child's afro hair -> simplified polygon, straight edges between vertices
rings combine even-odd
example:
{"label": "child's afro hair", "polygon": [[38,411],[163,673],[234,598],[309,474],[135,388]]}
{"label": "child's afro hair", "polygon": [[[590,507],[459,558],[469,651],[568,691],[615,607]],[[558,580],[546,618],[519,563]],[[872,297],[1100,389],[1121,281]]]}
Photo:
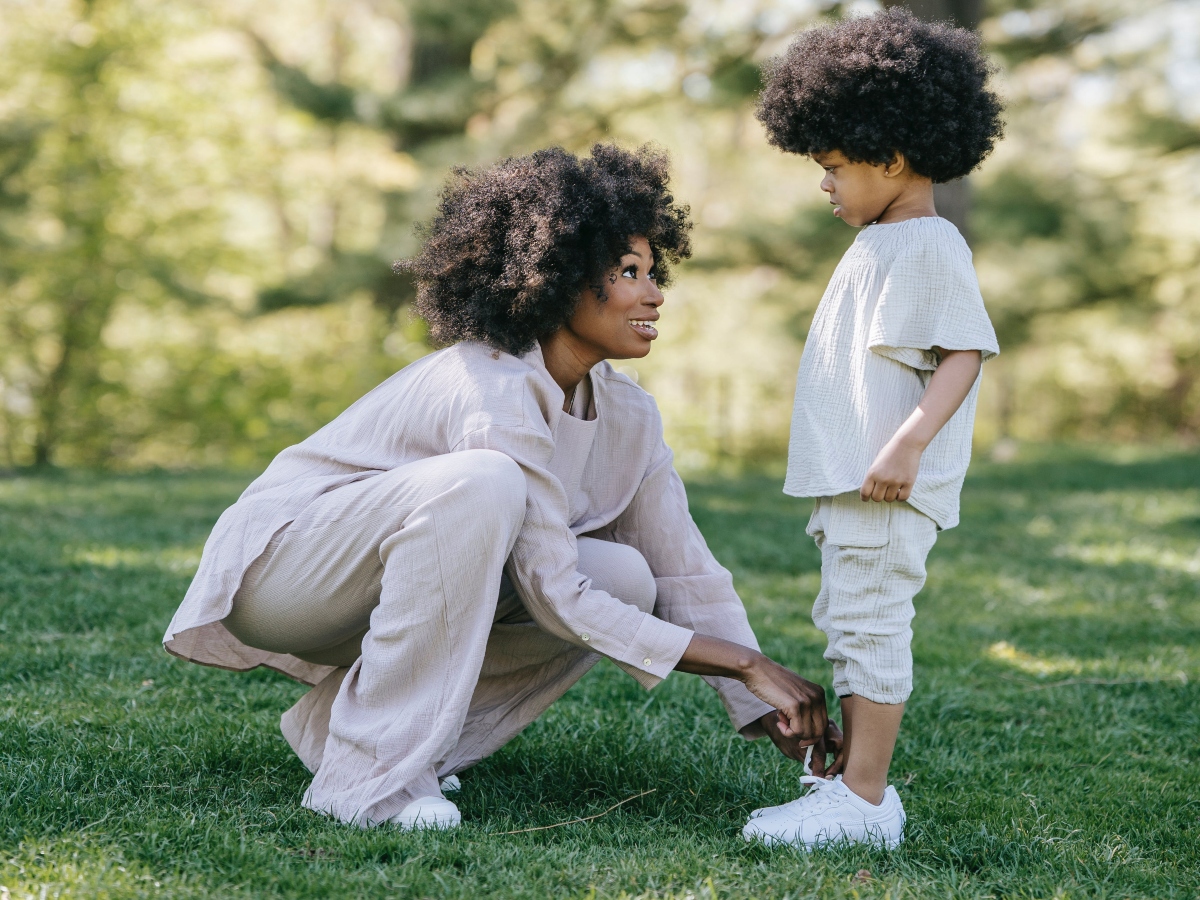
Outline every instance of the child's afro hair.
{"label": "child's afro hair", "polygon": [[767,63],[757,116],[766,128],[771,143],[785,151],[806,155],[840,151],[852,162],[887,163],[898,150],[915,172],[939,183],[962,177],[980,165],[1002,133],[1001,102],[986,86],[992,67],[981,53],[979,38],[973,32],[947,24],[922,22],[905,9],[894,7],[866,17],[853,17],[800,33],[784,54]]}
{"label": "child's afro hair", "polygon": [[668,263],[691,256],[688,207],[677,205],[668,188],[668,161],[665,154],[647,147],[630,152],[611,145],[595,144],[589,158],[579,158],[560,148],[544,149],[527,156],[508,158],[483,171],[456,170],[443,191],[436,215],[425,228],[425,243],[417,258],[396,263],[395,270],[412,274],[417,284],[416,310],[429,324],[433,339],[442,345],[472,339],[515,355],[531,350],[537,339],[552,333],[569,320],[585,287],[592,287],[603,300],[605,275],[629,249],[631,238],[642,236],[650,243],[659,286],[669,283]]}

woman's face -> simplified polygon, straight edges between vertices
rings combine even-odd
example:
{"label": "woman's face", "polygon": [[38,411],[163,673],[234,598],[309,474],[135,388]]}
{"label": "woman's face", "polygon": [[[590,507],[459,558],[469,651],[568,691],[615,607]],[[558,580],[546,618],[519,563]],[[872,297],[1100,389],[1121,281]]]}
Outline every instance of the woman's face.
{"label": "woman's face", "polygon": [[604,299],[600,299],[593,288],[585,289],[574,314],[564,327],[581,345],[580,349],[600,359],[613,358],[617,359],[640,358],[646,356],[658,334],[655,325],[659,317],[658,309],[665,300],[657,285],[651,248],[645,237],[631,238],[629,252],[621,257],[617,266],[605,276]]}

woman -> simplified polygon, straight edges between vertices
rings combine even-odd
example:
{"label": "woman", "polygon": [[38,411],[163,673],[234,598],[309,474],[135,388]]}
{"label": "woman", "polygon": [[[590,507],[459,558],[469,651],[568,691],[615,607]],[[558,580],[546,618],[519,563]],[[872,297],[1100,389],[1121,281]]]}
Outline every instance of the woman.
{"label": "woman", "polygon": [[670,196],[664,156],[597,145],[586,160],[556,149],[505,161],[482,173],[462,173],[444,192],[421,255],[406,266],[419,284],[417,307],[444,348],[401,370],[307,440],[282,452],[215,525],[195,579],[163,640],[169,651],[192,661],[241,670],[265,664],[315,687],[282,717],[282,733],[315,776],[303,804],[351,823],[433,827],[458,825],[459,810],[440,793],[439,781],[489,755],[515,736],[604,655],[649,689],[674,669],[703,675],[719,693],[735,727],[750,739],[765,733],[792,759],[827,733],[824,691],[760,654],[728,572],[716,563],[692,521],[653,399],[603,360],[645,357],[654,341],[668,263],[690,255],[688,214]]}

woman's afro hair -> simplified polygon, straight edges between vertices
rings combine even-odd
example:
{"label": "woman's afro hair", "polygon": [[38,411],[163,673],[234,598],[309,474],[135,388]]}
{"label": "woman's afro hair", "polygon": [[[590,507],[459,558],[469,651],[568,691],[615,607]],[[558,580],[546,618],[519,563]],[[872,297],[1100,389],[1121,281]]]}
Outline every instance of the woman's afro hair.
{"label": "woman's afro hair", "polygon": [[645,147],[633,152],[597,143],[588,158],[577,157],[560,148],[545,149],[527,156],[508,158],[483,171],[457,170],[444,188],[436,214],[424,230],[425,243],[417,258],[397,263],[396,270],[409,272],[417,283],[416,311],[428,321],[433,339],[443,345],[466,340],[479,341],[515,355],[531,350],[537,340],[564,325],[574,312],[582,290],[590,285],[603,300],[605,276],[629,249],[631,238],[645,237],[651,245],[659,286],[669,283],[668,263],[690,256],[688,207],[678,206],[668,188],[668,160],[664,153]]}
{"label": "woman's afro hair", "polygon": [[947,24],[923,22],[902,8],[890,8],[871,16],[848,18],[800,33],[784,54],[768,63],[764,72],[765,86],[756,111],[773,145],[804,156],[840,150],[851,162],[888,163],[898,150],[915,172],[939,183],[962,177],[980,165],[1002,133],[1001,102],[986,86],[992,68],[980,51],[980,40],[973,32]]}

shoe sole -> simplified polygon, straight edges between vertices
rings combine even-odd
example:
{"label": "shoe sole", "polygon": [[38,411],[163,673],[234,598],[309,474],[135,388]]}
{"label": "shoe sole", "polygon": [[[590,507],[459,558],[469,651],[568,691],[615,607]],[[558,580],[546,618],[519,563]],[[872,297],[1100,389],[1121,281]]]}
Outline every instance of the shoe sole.
{"label": "shoe sole", "polygon": [[461,823],[461,813],[454,804],[441,798],[422,798],[429,802],[414,803],[409,806],[416,808],[411,811],[407,808],[390,821],[405,830],[422,830],[429,829],[444,830],[458,827]]}
{"label": "shoe sole", "polygon": [[461,816],[438,815],[423,815],[417,816],[410,820],[392,820],[404,830],[448,830],[458,827],[461,823]]}
{"label": "shoe sole", "polygon": [[843,833],[835,837],[821,836],[812,842],[790,841],[777,835],[761,832],[746,834],[743,829],[743,839],[749,843],[759,842],[768,847],[789,846],[807,851],[823,849],[832,849],[841,845],[866,845],[877,849],[894,850],[903,842],[903,835],[890,838],[869,835],[861,839]]}

